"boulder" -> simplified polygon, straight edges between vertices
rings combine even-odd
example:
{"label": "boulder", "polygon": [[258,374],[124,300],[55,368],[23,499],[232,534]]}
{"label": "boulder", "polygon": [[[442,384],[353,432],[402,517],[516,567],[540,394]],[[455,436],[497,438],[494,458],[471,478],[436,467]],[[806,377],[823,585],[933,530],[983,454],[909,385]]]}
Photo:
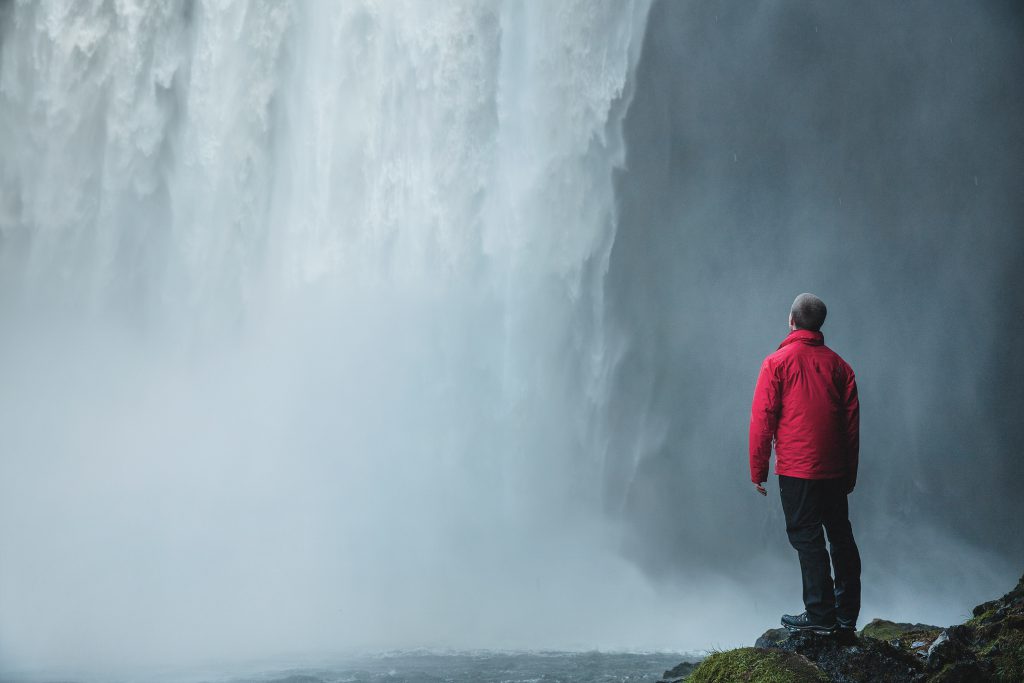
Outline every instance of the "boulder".
{"label": "boulder", "polygon": [[683,662],[664,672],[661,679],[656,683],[678,683],[687,680],[687,678],[697,666],[699,662]]}
{"label": "boulder", "polygon": [[794,634],[776,644],[775,649],[799,654],[815,664],[817,668],[826,674],[828,680],[838,683],[858,683],[872,681],[886,681],[890,683],[915,683],[922,680],[923,663],[911,653],[894,646],[886,641],[858,636],[852,633],[844,636],[822,636],[811,634]]}
{"label": "boulder", "polygon": [[755,647],[762,648],[778,647],[779,644],[789,639],[790,634],[785,628],[778,628],[774,629],[770,629],[755,641]]}

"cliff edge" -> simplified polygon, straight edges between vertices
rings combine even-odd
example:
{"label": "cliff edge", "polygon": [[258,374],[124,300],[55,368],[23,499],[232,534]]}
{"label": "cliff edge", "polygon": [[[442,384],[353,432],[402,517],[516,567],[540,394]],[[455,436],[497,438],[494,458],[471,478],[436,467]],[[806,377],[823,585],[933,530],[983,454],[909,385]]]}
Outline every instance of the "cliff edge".
{"label": "cliff edge", "polygon": [[1024,682],[1024,579],[1022,575],[1015,588],[1000,598],[974,607],[972,618],[961,624],[944,628],[922,624],[897,623],[876,619],[857,633],[843,637],[790,634],[785,629],[771,629],[761,636],[752,647],[712,653],[697,665],[685,663],[664,673],[663,683],[756,683],[867,683],[929,683]]}

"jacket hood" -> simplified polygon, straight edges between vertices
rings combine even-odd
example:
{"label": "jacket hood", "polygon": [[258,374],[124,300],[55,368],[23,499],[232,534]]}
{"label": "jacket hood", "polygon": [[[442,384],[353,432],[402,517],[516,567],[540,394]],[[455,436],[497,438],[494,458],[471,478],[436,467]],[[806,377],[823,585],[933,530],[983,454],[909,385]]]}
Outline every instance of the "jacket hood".
{"label": "jacket hood", "polygon": [[801,342],[810,345],[824,345],[824,339],[823,334],[819,331],[815,331],[799,329],[790,333],[780,344],[778,348],[780,349],[789,344],[796,342]]}

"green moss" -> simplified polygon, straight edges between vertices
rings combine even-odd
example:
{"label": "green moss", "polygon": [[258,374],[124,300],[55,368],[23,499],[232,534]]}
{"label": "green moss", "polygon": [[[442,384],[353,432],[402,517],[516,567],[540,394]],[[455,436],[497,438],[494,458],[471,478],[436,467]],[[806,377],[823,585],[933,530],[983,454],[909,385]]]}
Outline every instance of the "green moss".
{"label": "green moss", "polygon": [[900,625],[890,621],[879,619],[875,619],[864,627],[859,634],[863,637],[868,637],[884,641],[889,641],[898,638],[906,632]]}
{"label": "green moss", "polygon": [[741,648],[735,650],[713,653],[702,662],[689,676],[688,683],[812,683],[827,682],[829,678],[804,657],[796,654],[761,648]]}
{"label": "green moss", "polygon": [[988,647],[988,653],[982,656],[989,658],[994,664],[997,680],[1018,683],[1024,680],[1024,632],[1017,630],[1006,630],[995,642],[994,647]]}
{"label": "green moss", "polygon": [[957,663],[950,663],[945,665],[937,673],[933,674],[927,679],[927,683],[946,683],[955,681],[958,682],[963,680],[963,677],[960,675]]}
{"label": "green moss", "polygon": [[[861,636],[892,643],[905,650],[918,652],[926,648],[935,640],[941,632],[941,628],[920,624],[914,624],[896,623],[879,619],[875,619],[863,628],[860,634]],[[913,643],[921,643],[917,648],[913,647]]]}
{"label": "green moss", "polygon": [[994,616],[996,612],[996,608],[994,607],[977,615],[966,621],[965,625],[973,627],[979,626],[988,619]]}

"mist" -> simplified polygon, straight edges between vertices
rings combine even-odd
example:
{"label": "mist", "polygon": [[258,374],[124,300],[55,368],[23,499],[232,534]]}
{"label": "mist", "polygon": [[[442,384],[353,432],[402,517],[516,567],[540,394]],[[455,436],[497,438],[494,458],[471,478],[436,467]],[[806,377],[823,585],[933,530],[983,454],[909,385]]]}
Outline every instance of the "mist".
{"label": "mist", "polygon": [[0,498],[0,655],[5,677],[149,677],[190,666],[209,666],[222,677],[252,665],[402,648],[641,649],[701,640],[676,618],[689,596],[666,599],[618,550],[616,525],[599,508],[606,436],[596,416],[607,401],[609,356],[603,347],[603,278],[614,232],[612,170],[624,157],[621,129],[648,9],[646,3],[580,3],[554,11],[539,3],[170,3],[143,5],[92,3],[3,4],[0,58],[0,180],[1,432],[4,436]]}
{"label": "mist", "polygon": [[861,473],[850,504],[854,528],[865,560],[865,616],[896,612],[899,618],[951,623],[985,595],[1002,593],[1021,572],[1024,543],[1017,485],[1024,472],[1016,447],[1022,435],[1020,370],[1024,236],[1024,115],[1022,25],[1019,9],[1007,3],[664,3],[652,8],[632,106],[625,121],[626,167],[617,174],[619,221],[608,277],[609,308],[628,349],[618,367],[609,418],[616,422],[614,451],[631,455],[607,485],[617,512],[630,524],[624,543],[627,555],[665,582],[692,581],[685,568],[738,576],[761,601],[800,590],[791,566],[783,576],[766,575],[764,559],[790,556],[774,475],[767,503],[750,492],[745,432],[758,365],[786,337],[789,305],[800,291],[815,292],[829,305],[824,341],[850,362],[858,376],[862,412]]}
{"label": "mist", "polygon": [[799,600],[799,577],[774,487],[767,502],[749,491],[745,440],[756,367],[783,337],[791,298],[812,290],[830,305],[825,338],[857,370],[862,402],[861,478],[850,509],[865,563],[864,615],[949,623],[1013,583],[1024,559],[1014,443],[1020,443],[1021,222],[1024,217],[1021,14],[1008,5],[725,3],[237,3],[0,3],[0,674],[49,678],[157,677],[192,666],[222,672],[399,648],[699,650],[748,642]]}

